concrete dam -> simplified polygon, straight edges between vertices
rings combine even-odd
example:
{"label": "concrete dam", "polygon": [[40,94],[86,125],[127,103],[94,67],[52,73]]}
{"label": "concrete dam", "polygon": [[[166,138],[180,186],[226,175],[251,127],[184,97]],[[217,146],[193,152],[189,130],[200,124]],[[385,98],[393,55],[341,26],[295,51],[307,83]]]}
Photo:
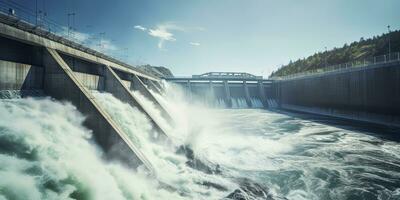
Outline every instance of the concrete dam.
{"label": "concrete dam", "polygon": [[285,80],[281,80],[277,81],[275,87],[277,92],[276,97],[280,108],[336,117],[346,119],[391,126],[399,127],[400,123],[400,89],[400,58],[399,53],[394,53],[390,55],[381,56],[368,64],[336,70],[320,74],[296,77]]}
{"label": "concrete dam", "polygon": [[35,29],[31,24],[21,22],[14,25],[11,18],[3,18],[3,23],[0,24],[0,89],[4,97],[11,90],[19,91],[22,97],[29,96],[38,92],[55,99],[69,101],[80,111],[87,116],[84,124],[92,130],[97,141],[107,154],[108,159],[117,159],[133,167],[144,165],[151,171],[151,166],[139,150],[126,138],[126,134],[117,126],[113,120],[101,107],[90,92],[94,90],[109,92],[120,100],[137,108],[150,118],[155,128],[161,133],[160,138],[167,138],[167,134],[157,123],[154,117],[130,91],[139,91],[147,98],[153,101],[163,116],[170,120],[170,116],[147,88],[155,88],[160,79],[144,73],[125,64],[109,58],[99,53],[62,38],[58,38],[54,35],[41,35],[41,33],[29,32]]}
{"label": "concrete dam", "polygon": [[399,127],[400,97],[400,59],[398,53],[358,66],[335,69],[328,72],[294,76],[281,79],[265,78],[242,72],[210,72],[189,77],[159,78],[125,63],[13,17],[0,14],[0,199],[147,199],[263,199],[267,200],[302,199],[375,199],[388,196],[400,199],[399,180],[400,174],[399,161],[400,149],[397,142],[376,137],[351,126],[332,126],[336,118],[382,125],[386,127]]}
{"label": "concrete dam", "polygon": [[228,108],[249,108],[254,107],[261,108],[265,107],[266,108],[273,105],[274,98],[272,88],[272,80],[265,80],[260,76],[255,76],[247,73],[229,72],[211,72],[200,75],[194,75],[191,77],[178,77],[166,78],[167,81],[182,86],[186,92],[188,97],[192,99],[203,99],[204,102],[212,105],[216,104]]}

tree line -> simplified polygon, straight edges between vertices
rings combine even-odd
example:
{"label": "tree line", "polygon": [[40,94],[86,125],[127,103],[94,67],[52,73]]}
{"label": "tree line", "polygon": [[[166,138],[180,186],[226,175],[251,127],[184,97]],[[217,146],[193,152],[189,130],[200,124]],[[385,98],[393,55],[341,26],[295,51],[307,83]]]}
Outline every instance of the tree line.
{"label": "tree line", "polygon": [[344,46],[339,48],[335,48],[331,50],[316,53],[306,58],[295,60],[297,61],[291,61],[286,65],[281,66],[279,69],[271,73],[270,77],[276,77],[285,76],[312,70],[321,69],[330,66],[354,61],[359,60],[367,59],[376,56],[384,55],[389,53],[389,33],[390,35],[390,49],[392,53],[400,51],[400,30],[396,30],[381,35],[375,36],[371,38],[365,39],[362,37],[359,41],[355,41],[350,44],[344,44]]}

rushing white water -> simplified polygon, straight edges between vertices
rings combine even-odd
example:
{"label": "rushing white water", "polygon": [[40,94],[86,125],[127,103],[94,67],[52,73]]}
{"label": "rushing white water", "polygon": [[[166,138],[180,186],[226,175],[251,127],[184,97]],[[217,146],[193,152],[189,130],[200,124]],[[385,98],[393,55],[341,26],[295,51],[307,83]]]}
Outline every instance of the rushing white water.
{"label": "rushing white water", "polygon": [[154,119],[158,125],[168,132],[169,132],[173,131],[171,130],[173,125],[169,122],[163,117],[162,116],[161,112],[154,103],[149,100],[143,95],[140,92],[136,91],[131,91],[132,94],[142,103],[144,108],[148,111],[150,115],[154,117]]}
{"label": "rushing white water", "polygon": [[225,99],[221,98],[217,98],[216,100],[215,107],[220,108],[227,108],[226,104]]}
{"label": "rushing white water", "polygon": [[133,173],[132,170],[126,169],[115,163],[106,163],[101,160],[102,153],[97,146],[91,142],[91,131],[81,126],[84,118],[70,103],[60,103],[47,99],[22,99],[0,100],[0,199],[20,200],[33,199],[116,199],[178,199],[178,195],[159,188],[156,182],[148,179],[139,173]]}
{"label": "rushing white water", "polygon": [[231,98],[232,106],[232,108],[248,108],[248,105],[245,98]]}
{"label": "rushing white water", "polygon": [[[214,198],[222,198],[227,194],[218,190],[204,187],[203,182],[209,182],[222,185],[233,190],[236,185],[218,176],[209,175],[197,170],[195,170],[187,166],[187,158],[183,155],[176,154],[177,148],[180,146],[168,146],[155,142],[156,133],[152,129],[149,119],[137,109],[130,106],[129,104],[121,102],[109,93],[104,93],[94,92],[93,94],[100,103],[113,118],[115,122],[119,125],[139,149],[143,152],[153,165],[157,175],[158,180],[171,186],[178,190],[179,193],[182,193],[195,199]],[[141,95],[135,92],[147,107],[154,112],[152,103]],[[168,130],[172,132],[172,128],[170,126]]]}
{"label": "rushing white water", "polygon": [[263,108],[264,107],[261,100],[257,98],[253,98],[255,97],[251,98],[252,108]]}
{"label": "rushing white water", "polygon": [[[290,199],[400,199],[400,150],[399,139],[386,139],[362,130],[357,130],[347,125],[333,126],[328,124],[338,122],[326,119],[315,121],[299,118],[303,115],[281,114],[263,110],[230,110],[210,110],[197,105],[181,103],[178,99],[182,95],[175,95],[180,88],[167,84],[165,97],[153,94],[181,119],[180,124],[188,124],[186,132],[191,133],[185,136],[184,132],[177,136],[184,137],[183,142],[190,144],[198,158],[214,163],[218,163],[226,170],[224,176],[229,177],[246,177],[268,186],[272,192]],[[186,116],[190,114],[189,119],[180,116]]]}
{"label": "rushing white water", "polygon": [[[0,100],[0,199],[208,199],[222,199],[241,186],[238,180],[246,178],[268,187],[271,193],[291,200],[310,199],[378,199],[387,200],[400,198],[400,144],[395,138],[385,138],[344,125],[331,125],[334,121],[325,119],[311,120],[302,115],[283,114],[257,109],[209,109],[200,102],[186,102],[184,92],[172,85],[165,84],[165,95],[153,94],[174,118],[176,126],[171,128],[162,118],[154,105],[139,93],[134,92],[135,96],[140,99],[149,112],[156,116],[156,121],[166,128],[174,145],[167,145],[156,140],[158,135],[145,115],[138,110],[106,93],[94,92],[95,98],[123,131],[151,162],[157,174],[156,180],[113,163],[103,161],[102,152],[91,140],[91,131],[81,126],[84,118],[72,105],[53,101],[47,98]],[[212,168],[220,164],[221,173],[206,173],[188,166],[189,159],[184,155],[176,153],[180,145],[186,145],[192,148],[196,158]],[[158,184],[158,180],[174,188],[168,190]],[[268,199],[248,196],[248,199]],[[211,185],[222,186],[225,190]]]}

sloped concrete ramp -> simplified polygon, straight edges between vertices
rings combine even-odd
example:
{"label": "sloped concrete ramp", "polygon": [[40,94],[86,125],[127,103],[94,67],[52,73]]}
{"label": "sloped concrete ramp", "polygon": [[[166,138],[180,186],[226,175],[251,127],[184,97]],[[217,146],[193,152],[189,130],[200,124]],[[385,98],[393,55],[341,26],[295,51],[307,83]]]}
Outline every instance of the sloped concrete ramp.
{"label": "sloped concrete ramp", "polygon": [[126,135],[115,123],[112,119],[101,107],[85,86],[81,84],[75,74],[54,49],[46,48],[43,57],[43,62],[45,69],[45,79],[44,90],[45,94],[59,100],[65,100],[69,101],[79,109],[87,118],[85,121],[86,126],[93,131],[93,135],[98,144],[101,146],[106,154],[107,159],[119,161],[126,164],[131,167],[136,168],[143,165],[152,173],[154,173],[152,165],[141,152],[129,139]]}

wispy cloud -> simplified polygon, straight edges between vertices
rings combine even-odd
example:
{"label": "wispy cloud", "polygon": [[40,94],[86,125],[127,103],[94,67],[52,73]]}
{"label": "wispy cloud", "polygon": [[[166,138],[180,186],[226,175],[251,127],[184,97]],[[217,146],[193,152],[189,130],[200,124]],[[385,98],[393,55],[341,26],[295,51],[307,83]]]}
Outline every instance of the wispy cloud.
{"label": "wispy cloud", "polygon": [[136,25],[135,27],[134,25],[134,28],[142,31],[146,31],[148,29],[140,25]]}
{"label": "wispy cloud", "polygon": [[195,46],[200,46],[200,43],[196,42],[191,42],[188,44]]}
{"label": "wispy cloud", "polygon": [[164,42],[167,41],[176,41],[176,39],[173,34],[172,31],[184,31],[184,28],[180,27],[173,23],[164,23],[166,24],[161,24],[157,26],[154,28],[150,28],[148,32],[149,34],[150,35],[159,39],[158,46],[159,49],[164,49]]}
{"label": "wispy cloud", "polygon": [[[142,31],[146,31],[149,35],[158,39],[159,40],[158,45],[157,45],[159,49],[164,50],[164,44],[166,41],[173,42],[177,40],[174,36],[174,32],[178,32],[178,31],[182,32],[186,32],[194,30],[197,31],[203,31],[204,29],[200,27],[191,28],[187,28],[180,26],[175,23],[171,22],[167,22],[167,23],[160,24],[153,28],[147,28],[140,25],[136,25],[135,28]],[[191,42],[190,44],[195,46],[199,46],[200,44],[201,43]]]}

